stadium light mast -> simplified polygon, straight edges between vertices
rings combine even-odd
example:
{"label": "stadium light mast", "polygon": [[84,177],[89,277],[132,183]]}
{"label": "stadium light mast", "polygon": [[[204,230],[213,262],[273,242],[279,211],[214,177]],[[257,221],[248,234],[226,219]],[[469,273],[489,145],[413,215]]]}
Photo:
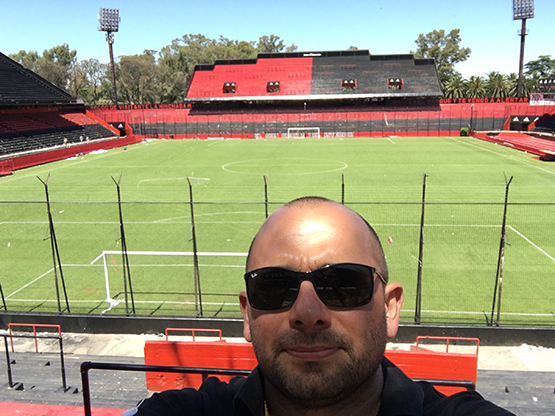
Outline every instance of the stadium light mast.
{"label": "stadium light mast", "polygon": [[116,82],[115,69],[113,54],[113,48],[112,46],[114,42],[113,32],[118,32],[120,19],[118,9],[105,8],[101,8],[98,17],[100,24],[99,31],[106,31],[106,39],[109,46],[110,63],[113,88],[113,105],[118,106]]}
{"label": "stadium light mast", "polygon": [[520,48],[519,74],[518,78],[517,97],[522,98],[523,75],[523,69],[524,51],[526,31],[526,19],[534,17],[534,0],[513,0],[513,20],[522,20],[522,27],[519,36],[521,37]]}

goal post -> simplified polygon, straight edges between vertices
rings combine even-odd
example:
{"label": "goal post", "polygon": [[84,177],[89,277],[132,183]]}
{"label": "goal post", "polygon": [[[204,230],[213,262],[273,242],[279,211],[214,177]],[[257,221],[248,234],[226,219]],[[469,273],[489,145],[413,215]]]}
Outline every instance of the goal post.
{"label": "goal post", "polygon": [[291,127],[287,129],[287,137],[290,138],[321,138],[320,131],[320,127]]}
{"label": "goal post", "polygon": [[[105,250],[90,263],[92,265],[101,259],[103,263],[104,274],[106,294],[105,302],[109,304],[109,308],[101,312],[103,314],[115,307],[125,300],[117,300],[112,297],[110,287],[109,268],[111,267],[107,259],[109,256],[113,255],[122,256],[122,251]],[[126,251],[127,255],[132,256],[167,256],[192,257],[195,253],[192,251],[183,252],[171,251]],[[196,252],[197,256],[202,257],[246,257],[248,253],[244,252]]]}

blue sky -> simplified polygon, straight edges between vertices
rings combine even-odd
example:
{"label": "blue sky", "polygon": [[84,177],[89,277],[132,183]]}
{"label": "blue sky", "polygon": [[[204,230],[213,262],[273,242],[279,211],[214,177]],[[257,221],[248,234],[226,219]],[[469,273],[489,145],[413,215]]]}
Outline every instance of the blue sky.
{"label": "blue sky", "polygon": [[[3,18],[0,27],[0,53],[9,54],[24,50],[42,51],[64,43],[76,50],[78,60],[93,58],[108,63],[108,50],[104,33],[98,31],[98,11],[102,7],[119,9],[121,18],[120,29],[115,35],[114,56],[140,54],[146,49],[158,50],[185,34],[200,33],[211,38],[222,36],[232,39],[252,41],[264,35],[278,35],[287,44],[295,43],[301,51],[343,50],[353,45],[376,54],[403,54],[415,49],[415,41],[419,34],[435,30],[461,28],[462,45],[473,49],[470,58],[455,68],[466,77],[496,71],[506,74],[518,71],[521,21],[512,21],[512,0],[375,1],[284,0],[270,2],[246,0],[227,1],[221,0],[188,1],[184,0],[111,0],[78,2],[74,0],[26,0],[14,1],[4,0],[0,8]],[[535,18],[526,21],[529,34],[526,38],[525,62],[536,59],[540,54],[555,57],[555,0],[535,0]]]}

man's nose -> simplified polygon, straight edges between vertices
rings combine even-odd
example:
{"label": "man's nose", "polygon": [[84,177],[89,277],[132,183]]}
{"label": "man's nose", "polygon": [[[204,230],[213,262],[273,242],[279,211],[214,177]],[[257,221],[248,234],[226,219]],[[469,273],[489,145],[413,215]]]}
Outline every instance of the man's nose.
{"label": "man's nose", "polygon": [[300,286],[299,293],[295,302],[289,312],[289,321],[291,327],[307,331],[318,329],[323,329],[329,327],[331,323],[331,312],[328,308],[319,298],[311,281],[303,281]]}

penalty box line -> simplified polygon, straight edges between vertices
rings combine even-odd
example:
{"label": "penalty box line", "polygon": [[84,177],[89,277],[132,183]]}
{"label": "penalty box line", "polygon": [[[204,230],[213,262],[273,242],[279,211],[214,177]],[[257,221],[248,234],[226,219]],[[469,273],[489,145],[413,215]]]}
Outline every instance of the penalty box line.
{"label": "penalty box line", "polygon": [[521,237],[527,242],[547,257],[552,261],[555,262],[555,258],[549,254],[544,250],[536,244],[533,242],[523,234],[510,225],[506,226]]}
{"label": "penalty box line", "polygon": [[[196,254],[191,251],[184,252],[170,251],[126,251],[125,253],[128,255],[141,255],[164,256],[192,256]],[[196,255],[199,256],[209,256],[232,257],[246,257],[248,253],[244,252],[197,252]],[[95,263],[102,258],[107,254],[117,255],[121,255],[123,254],[122,250],[118,251],[106,250],[108,251],[102,251],[102,253],[90,263],[91,265]]]}

